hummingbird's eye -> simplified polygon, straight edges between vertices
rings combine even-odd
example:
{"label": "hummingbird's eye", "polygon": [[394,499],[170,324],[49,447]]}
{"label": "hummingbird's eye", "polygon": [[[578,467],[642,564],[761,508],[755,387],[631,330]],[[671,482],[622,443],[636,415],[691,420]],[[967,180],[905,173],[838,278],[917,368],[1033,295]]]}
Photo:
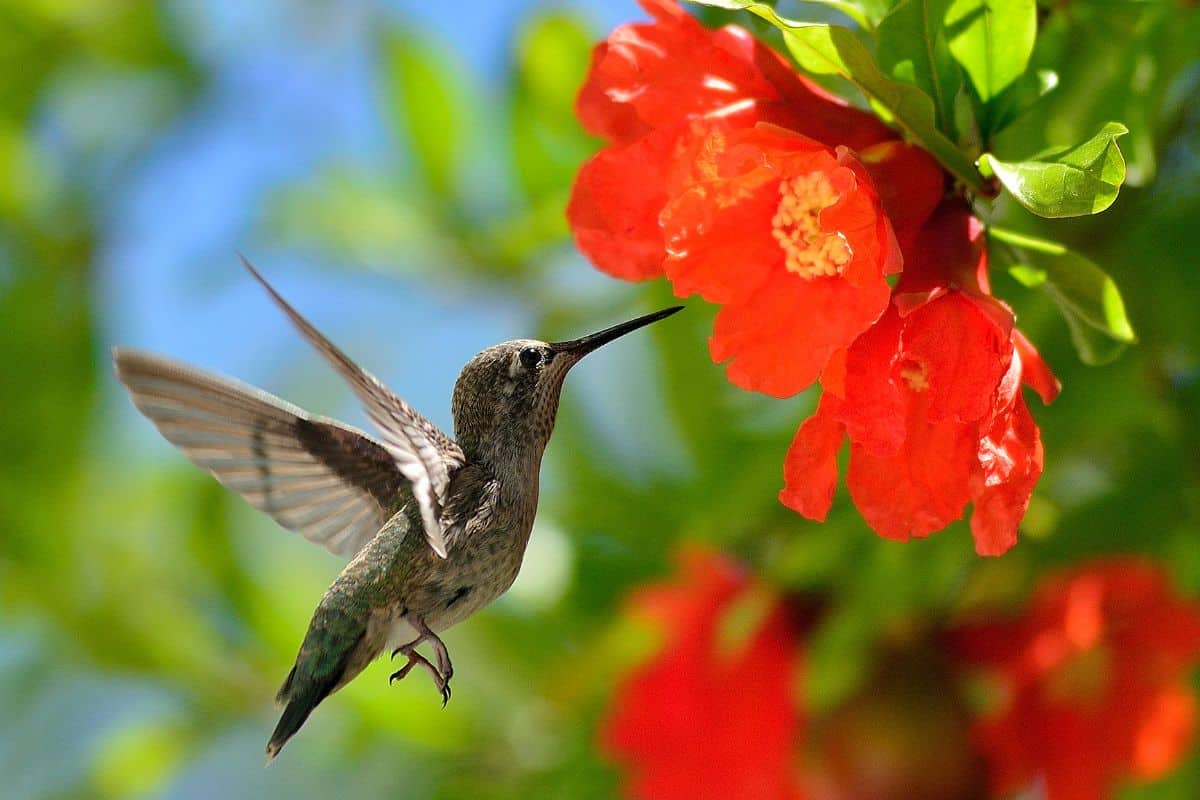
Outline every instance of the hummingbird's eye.
{"label": "hummingbird's eye", "polygon": [[529,347],[520,351],[519,358],[522,366],[528,369],[533,369],[540,366],[543,362],[543,354],[539,348]]}

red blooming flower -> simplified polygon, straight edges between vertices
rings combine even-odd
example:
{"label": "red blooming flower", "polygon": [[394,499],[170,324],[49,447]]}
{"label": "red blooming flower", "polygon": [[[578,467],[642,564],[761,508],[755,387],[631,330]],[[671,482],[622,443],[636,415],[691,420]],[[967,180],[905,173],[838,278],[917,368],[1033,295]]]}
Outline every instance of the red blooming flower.
{"label": "red blooming flower", "polygon": [[[632,610],[653,620],[664,633],[663,650],[634,672],[620,689],[602,733],[604,749],[625,764],[631,775],[625,791],[629,797],[662,800],[773,800],[796,800],[800,797],[793,774],[794,748],[802,726],[794,690],[799,655],[797,636],[784,603],[751,582],[743,572],[716,554],[693,551],[682,554],[679,582],[642,589],[632,597]],[[748,607],[762,612],[752,616],[748,631],[728,624],[747,621],[736,610]]]}
{"label": "red blooming flower", "polygon": [[695,139],[696,158],[681,158],[692,167],[661,216],[669,256],[665,270],[678,295],[699,292],[705,299],[723,304],[710,345],[715,362],[733,358],[727,374],[736,385],[782,397],[793,394],[815,381],[833,353],[844,348],[877,319],[886,307],[891,290],[885,278],[900,269],[899,250],[866,169],[844,147],[835,151],[815,141],[779,128],[759,126],[726,133],[719,128]]}
{"label": "red blooming flower", "polygon": [[[1025,382],[1048,402],[1058,390],[1057,381],[1030,343],[1014,329],[1011,309],[990,295],[983,230],[961,197],[945,198],[946,174],[926,151],[896,139],[880,121],[822,92],[739,27],[708,31],[670,0],[642,0],[655,21],[620,27],[597,48],[576,108],[585,127],[610,141],[579,173],[567,213],[579,246],[602,270],[631,280],[665,273],[679,296],[696,293],[721,306],[709,345],[714,362],[728,362],[728,379],[744,388],[786,398],[820,379],[825,390],[816,414],[802,425],[787,456],[782,501],[807,516],[823,520],[832,501],[840,444],[851,440],[847,487],[869,524],[884,537],[903,540],[940,530],[974,503],[971,525],[979,554],[1001,554],[1011,546],[1042,467],[1041,438],[1019,389]],[[888,277],[905,269],[893,291]]]}
{"label": "red blooming flower", "polygon": [[1178,763],[1190,745],[1195,730],[1196,709],[1188,678],[1200,655],[1200,605],[1175,598],[1161,569],[1143,561],[1127,558],[1092,564],[1043,583],[1024,617],[1014,622],[968,626],[956,633],[956,647],[965,663],[995,672],[1002,688],[1000,708],[976,724],[977,743],[990,764],[995,791],[1007,794],[1040,780],[1049,800],[1096,800],[1110,796],[1116,782],[1127,777],[1149,780],[1160,777]]}
{"label": "red blooming flower", "polygon": [[986,253],[980,225],[960,201],[947,201],[920,232],[891,306],[880,320],[850,346],[843,360],[822,379],[825,390],[816,414],[800,426],[787,456],[782,502],[810,518],[823,519],[831,505],[837,478],[836,456],[844,437],[851,441],[847,484],[856,505],[872,528],[883,537],[901,540],[933,533],[960,517],[968,500],[976,504],[971,524],[979,554],[1000,555],[1015,543],[1017,527],[1042,469],[1041,438],[1020,392],[1026,358],[1033,361],[1039,389],[1057,390],[1046,383],[1049,371],[1026,340],[1014,341],[1013,319],[1009,309],[986,292]]}
{"label": "red blooming flower", "polygon": [[605,138],[610,144],[585,164],[577,176],[567,214],[578,245],[600,269],[623,279],[643,279],[661,275],[665,249],[657,217],[667,201],[666,180],[673,153],[692,120],[721,120],[732,126],[751,126],[760,120],[781,125],[824,142],[860,149],[893,136],[874,116],[855,110],[797,74],[774,52],[736,25],[710,32],[671,0],[641,0],[654,22],[622,25],[594,49],[590,70],[577,100],[577,113],[586,130]]}
{"label": "red blooming flower", "polygon": [[[670,0],[645,0],[655,23],[622,26],[596,48],[588,78],[579,96],[578,114],[585,127],[612,142],[580,170],[567,213],[579,246],[602,270],[627,279],[654,277],[665,271],[679,296],[696,293],[724,305],[710,347],[715,362],[730,361],[729,379],[741,387],[780,396],[792,395],[814,381],[834,351],[844,348],[882,313],[890,291],[885,276],[901,268],[896,240],[909,241],[941,197],[945,176],[925,151],[898,141],[880,121],[833,98],[797,74],[781,57],[736,26],[710,32]],[[899,225],[894,235],[885,207]],[[877,191],[875,177],[887,183]]]}

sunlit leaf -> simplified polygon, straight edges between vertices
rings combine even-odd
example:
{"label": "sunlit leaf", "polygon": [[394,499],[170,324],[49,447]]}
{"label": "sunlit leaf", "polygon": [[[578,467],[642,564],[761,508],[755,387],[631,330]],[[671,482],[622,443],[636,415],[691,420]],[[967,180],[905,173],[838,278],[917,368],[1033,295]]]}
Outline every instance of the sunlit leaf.
{"label": "sunlit leaf", "polygon": [[1034,0],[952,0],[945,17],[950,51],[966,71],[981,100],[987,102],[1018,78],[1025,70],[1033,50],[1037,28],[1036,5]]}
{"label": "sunlit leaf", "polygon": [[1125,162],[1115,140],[1128,131],[1121,123],[1111,122],[1104,125],[1101,131],[1085,142],[1068,149],[1048,152],[1025,161],[1005,162],[987,152],[980,158],[980,165],[985,171],[994,174],[1021,205],[1039,216],[1055,218],[1095,214],[1107,209],[1116,198],[1125,177]]}
{"label": "sunlit leaf", "polygon": [[708,5],[730,9],[745,9],[770,22],[781,30],[789,50],[802,68],[817,75],[835,75],[849,80],[876,105],[886,110],[890,119],[915,141],[933,154],[944,167],[969,186],[978,190],[983,189],[979,174],[970,161],[938,128],[933,100],[925,92],[913,85],[891,79],[881,71],[857,36],[847,28],[832,25],[800,23],[782,18],[769,6],[749,0],[693,0]]}
{"label": "sunlit leaf", "polygon": [[1127,344],[1137,340],[1127,315],[1121,293],[1113,279],[1091,260],[1055,242],[993,228],[990,232],[993,237],[1018,248],[1028,263],[1020,263],[1010,268],[1010,274],[1026,286],[1042,288],[1058,305],[1069,327],[1073,343],[1082,361],[1093,365],[1106,363],[1117,357]]}
{"label": "sunlit leaf", "polygon": [[946,33],[943,22],[950,0],[901,0],[880,23],[876,32],[876,53],[881,69],[895,79],[911,83],[927,92],[933,100],[939,123],[943,130],[953,118],[954,99],[962,83],[962,75],[948,48]]}

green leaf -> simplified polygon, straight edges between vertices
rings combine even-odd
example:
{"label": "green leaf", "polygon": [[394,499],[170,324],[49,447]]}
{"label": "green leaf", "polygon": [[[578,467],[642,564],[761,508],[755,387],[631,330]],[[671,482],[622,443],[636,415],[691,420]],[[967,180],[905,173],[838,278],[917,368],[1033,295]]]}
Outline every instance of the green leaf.
{"label": "green leaf", "polygon": [[1037,288],[1044,285],[1048,277],[1046,271],[1026,264],[1015,264],[1010,266],[1008,270],[1011,276],[1027,288]]}
{"label": "green leaf", "polygon": [[538,15],[523,28],[516,41],[513,83],[509,112],[512,136],[513,170],[526,198],[533,205],[552,195],[566,193],[580,164],[595,148],[595,141],[582,131],[573,111],[575,97],[584,80],[589,62],[591,34],[579,20],[565,13],[551,12]]}
{"label": "green leaf", "polygon": [[1137,340],[1128,318],[1120,292],[1113,279],[1091,260],[1058,243],[993,227],[989,232],[990,237],[1017,247],[1029,263],[1020,263],[1010,268],[1010,274],[1026,286],[1043,288],[1059,307],[1068,325],[1074,345],[1082,361],[1090,365],[1104,364],[1116,358],[1126,345]]}
{"label": "green leaf", "polygon": [[939,126],[945,130],[953,119],[954,98],[962,83],[962,75],[949,50],[943,21],[950,0],[901,0],[880,23],[876,32],[876,56],[883,71],[898,80],[913,84],[927,92],[933,100]]}
{"label": "green leaf", "polygon": [[1032,0],[952,0],[945,17],[945,22],[949,35],[949,50],[965,70],[980,99],[986,103],[1014,81],[1024,72],[1032,54],[1037,32],[1036,3]]}
{"label": "green leaf", "polygon": [[1003,130],[1059,85],[1058,74],[1051,70],[1037,70],[1025,73],[993,100],[990,116],[992,133],[998,133]]}
{"label": "green leaf", "polygon": [[929,95],[915,86],[888,78],[878,67],[864,46],[852,31],[840,26],[800,23],[779,17],[770,6],[750,0],[691,0],[702,4],[729,9],[744,9],[766,20],[781,30],[789,50],[802,68],[818,75],[835,75],[850,80],[876,106],[886,111],[892,121],[912,139],[935,156],[944,167],[974,190],[983,192],[984,186],[979,174],[971,162],[937,126],[934,104]]}
{"label": "green leaf", "polygon": [[1027,161],[1011,162],[1002,161],[987,152],[980,159],[980,165],[986,174],[994,174],[1021,205],[1039,216],[1057,218],[1095,214],[1107,209],[1115,199],[1125,178],[1125,162],[1115,140],[1128,131],[1121,123],[1109,122],[1092,138],[1072,148],[1042,154]]}
{"label": "green leaf", "polygon": [[405,32],[386,37],[384,45],[387,62],[386,78],[390,109],[399,129],[407,136],[425,179],[434,193],[445,198],[451,194],[463,145],[463,122],[467,117],[465,109],[469,104],[463,88],[455,78],[456,71],[447,56],[432,46],[426,38],[414,33]]}

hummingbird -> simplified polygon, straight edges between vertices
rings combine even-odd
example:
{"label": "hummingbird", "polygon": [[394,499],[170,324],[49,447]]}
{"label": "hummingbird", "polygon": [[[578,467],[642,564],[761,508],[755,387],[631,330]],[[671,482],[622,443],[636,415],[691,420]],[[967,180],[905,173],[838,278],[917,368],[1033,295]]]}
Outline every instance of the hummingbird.
{"label": "hummingbird", "polygon": [[[292,323],[351,387],[380,436],[313,414],[257,388],[168,358],[126,348],[113,349],[115,372],[139,410],[194,463],[288,529],[350,560],[319,601],[294,663],[275,698],[284,708],[266,748],[269,764],[322,700],[346,684],[386,650],[406,660],[388,681],[403,679],[416,666],[430,673],[445,706],[451,695],[452,662],[439,633],[462,621],[500,597],[517,578],[536,515],[541,459],[553,429],[565,374],[586,355],[621,336],[676,313],[682,306],[667,308],[571,341],[510,340],[476,353],[459,374],[452,394],[453,439],[346,355],[293,308],[242,255],[243,264]],[[432,660],[417,649],[424,643],[432,653]]]}

